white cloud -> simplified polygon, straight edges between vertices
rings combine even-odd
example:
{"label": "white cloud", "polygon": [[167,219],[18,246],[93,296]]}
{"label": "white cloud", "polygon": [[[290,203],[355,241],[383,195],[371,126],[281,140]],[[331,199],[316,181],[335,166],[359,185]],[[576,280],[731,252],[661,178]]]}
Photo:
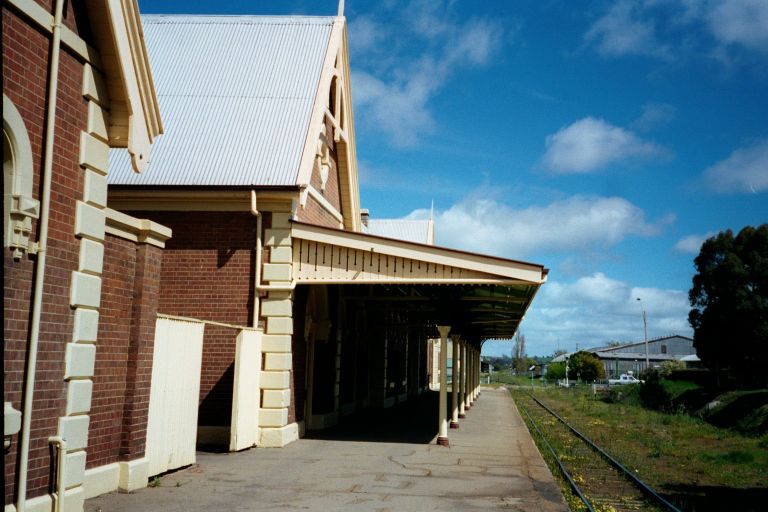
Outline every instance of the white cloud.
{"label": "white cloud", "polygon": [[[430,132],[436,127],[429,102],[455,75],[467,68],[487,65],[501,43],[503,29],[500,23],[486,19],[472,19],[460,22],[454,21],[447,9],[438,2],[415,2],[412,13],[403,22],[403,26],[411,28],[409,48],[418,47],[421,40],[421,50],[415,57],[406,53],[393,44],[389,50],[398,57],[389,61],[376,59],[375,65],[353,70],[352,75],[355,91],[354,99],[356,108],[361,120],[375,130],[386,134],[395,145],[405,147],[417,145],[422,135]],[[362,25],[371,22],[363,19]]]}
{"label": "white cloud", "polygon": [[425,88],[423,83],[414,79],[409,82],[386,82],[364,71],[352,71],[352,80],[355,85],[355,105],[364,121],[372,124],[373,129],[387,134],[395,145],[402,147],[414,146],[418,140],[420,133],[433,131],[434,120],[427,106],[427,102],[431,95],[429,87]]}
{"label": "white cloud", "polygon": [[642,131],[648,131],[660,126],[671,122],[676,116],[677,109],[672,105],[661,103],[649,103],[642,106],[643,111],[640,117],[633,122],[631,126],[636,129]]}
{"label": "white cloud", "polygon": [[685,55],[693,56],[707,55],[729,65],[732,59],[732,49],[742,49],[764,54],[768,54],[768,3],[764,0],[619,0],[610,6],[604,14],[592,24],[585,34],[585,41],[595,47],[599,54],[606,57],[638,55],[668,60]]}
{"label": "white cloud", "polygon": [[764,0],[722,0],[712,2],[707,15],[710,28],[714,36],[721,42],[727,44],[737,44],[749,49],[768,54],[768,2]]}
{"label": "white cloud", "polygon": [[[535,256],[545,251],[591,251],[613,245],[632,235],[651,236],[659,233],[662,226],[668,219],[653,223],[648,222],[642,209],[620,197],[575,196],[543,206],[533,206],[522,209],[516,209],[495,200],[484,197],[483,191],[435,214],[437,241],[440,245],[513,258]],[[428,218],[429,210],[415,210],[407,218]]]}
{"label": "white cloud", "polygon": [[439,1],[429,0],[415,0],[410,3],[406,9],[410,15],[405,19],[413,31],[431,39],[440,37],[451,31],[452,27],[447,10]]}
{"label": "white cloud", "polygon": [[611,303],[615,306],[626,301],[630,290],[627,284],[607,277],[601,271],[589,276],[583,277],[568,285],[555,284],[549,296],[553,299],[554,304],[566,305],[570,306],[587,302]]}
{"label": "white cloud", "polygon": [[598,272],[568,282],[558,281],[554,275],[541,289],[519,330],[526,335],[529,354],[548,355],[558,348],[570,351],[576,350],[576,344],[580,349],[604,345],[612,341],[629,342],[642,340],[644,335],[642,309],[646,310],[648,337],[654,337],[672,334],[691,335],[691,329],[686,319],[690,309],[686,291],[648,287],[636,287],[627,282],[612,278]]}
{"label": "white cloud", "polygon": [[349,45],[356,52],[365,52],[375,48],[380,44],[388,34],[385,28],[374,20],[372,16],[363,15],[352,18],[348,25],[348,35]]}
{"label": "white cloud", "polygon": [[715,232],[708,232],[701,235],[695,234],[689,235],[682,238],[674,245],[674,251],[685,254],[697,254],[700,252],[701,246],[705,240],[715,235]]}
{"label": "white cloud", "polygon": [[497,49],[501,35],[501,26],[492,21],[475,19],[469,21],[461,27],[461,34],[450,42],[442,65],[449,68],[467,62],[473,65],[481,66],[487,64],[491,56]]}
{"label": "white cloud", "polygon": [[585,38],[588,42],[595,44],[599,53],[604,56],[612,57],[626,55],[643,55],[664,58],[669,58],[670,50],[657,39],[653,20],[645,16],[641,3],[633,0],[621,0],[612,5],[606,14],[596,21],[586,33]]}
{"label": "white cloud", "polygon": [[[431,194],[436,190],[440,190],[443,194],[458,195],[466,192],[466,187],[440,172],[435,173],[401,166],[394,168],[384,165],[373,164],[366,160],[358,160],[358,175],[361,189],[383,191],[388,194],[401,192]],[[419,180],[412,180],[415,172],[419,174]],[[378,212],[371,212],[374,217]]]}
{"label": "white cloud", "polygon": [[707,184],[712,190],[722,193],[759,193],[768,191],[768,137],[750,145],[736,150],[727,158],[706,169],[703,176]]}
{"label": "white cloud", "polygon": [[593,304],[600,304],[608,314],[618,314],[635,315],[645,309],[648,315],[659,315],[670,309],[680,311],[685,310],[686,314],[689,309],[687,295],[681,291],[644,287],[633,287],[629,283],[608,277],[603,272],[596,272],[590,275],[581,277],[569,283],[547,283],[544,294],[549,306],[557,308],[570,308],[574,306]]}
{"label": "white cloud", "polygon": [[643,140],[630,131],[610,124],[601,119],[587,117],[577,121],[546,138],[546,150],[543,160],[545,167],[557,173],[588,173],[611,164],[638,159],[663,156],[667,153],[663,148],[651,142]]}

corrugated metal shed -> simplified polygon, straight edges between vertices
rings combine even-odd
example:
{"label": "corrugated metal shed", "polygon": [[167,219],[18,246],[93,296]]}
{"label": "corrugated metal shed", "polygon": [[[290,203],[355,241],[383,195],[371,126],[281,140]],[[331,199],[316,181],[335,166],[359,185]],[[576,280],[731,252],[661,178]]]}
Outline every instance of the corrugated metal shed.
{"label": "corrugated metal shed", "polygon": [[430,244],[434,243],[430,239],[430,220],[392,219],[369,219],[367,227],[363,225],[363,231],[369,234],[389,238],[425,244]]}
{"label": "corrugated metal shed", "polygon": [[143,28],[165,131],[153,145],[150,164],[146,172],[138,175],[132,171],[126,150],[111,150],[109,183],[127,185],[295,186],[313,104],[333,23],[336,17],[191,16],[143,15]]}

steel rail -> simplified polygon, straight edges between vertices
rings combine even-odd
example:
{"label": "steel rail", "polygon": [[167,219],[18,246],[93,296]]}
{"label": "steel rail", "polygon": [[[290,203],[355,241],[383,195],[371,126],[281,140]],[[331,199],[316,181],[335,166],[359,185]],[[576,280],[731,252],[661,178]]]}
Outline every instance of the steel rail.
{"label": "steel rail", "polygon": [[533,400],[562,423],[589,446],[600,454],[629,479],[638,486],[638,488],[667,509],[674,512],[683,512],[658,494],[649,486],[613,457],[587,437],[572,426],[563,418],[538,399],[529,393],[525,393]]}
{"label": "steel rail", "polygon": [[589,512],[596,512],[589,501],[583,493],[561,461],[556,452],[539,428],[536,423],[525,408],[521,407],[526,416],[550,452],[557,463],[562,473],[569,483],[573,490],[589,510]]}

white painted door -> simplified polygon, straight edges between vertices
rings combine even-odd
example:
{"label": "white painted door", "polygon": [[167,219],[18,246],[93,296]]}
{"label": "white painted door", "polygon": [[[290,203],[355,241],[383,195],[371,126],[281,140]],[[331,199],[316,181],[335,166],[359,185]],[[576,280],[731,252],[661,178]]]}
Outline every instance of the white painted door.
{"label": "white painted door", "polygon": [[195,462],[195,454],[204,323],[196,321],[159,317],[156,326],[147,432],[146,455],[149,465],[149,477]]}

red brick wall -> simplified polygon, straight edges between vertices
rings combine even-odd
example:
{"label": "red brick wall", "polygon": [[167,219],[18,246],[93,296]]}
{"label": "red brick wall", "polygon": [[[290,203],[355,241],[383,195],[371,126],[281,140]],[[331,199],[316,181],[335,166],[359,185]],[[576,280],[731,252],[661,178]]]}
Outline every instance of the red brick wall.
{"label": "red brick wall", "polygon": [[146,431],[148,416],[154,346],[154,338],[159,302],[159,292],[163,250],[151,245],[143,244],[136,247],[136,271],[134,281],[134,296],[128,356],[127,379],[123,425],[120,447],[121,460],[131,460],[143,457],[146,443]]}
{"label": "red brick wall", "polygon": [[[78,161],[80,131],[86,127],[87,106],[81,92],[82,65],[63,49],[61,53],[52,186],[52,211],[50,217],[47,263],[33,411],[28,480],[28,497],[42,495],[48,490],[51,459],[47,438],[56,433],[58,417],[64,414],[65,384],[63,380],[65,344],[71,339],[73,314],[68,302],[71,272],[77,268],[80,241],[74,237],[75,200],[82,197],[83,177]],[[46,83],[48,70],[49,36],[32,27],[4,4],[2,11],[3,65],[3,90],[19,111],[25,123],[32,148],[33,167],[36,173],[33,194],[37,199],[40,185],[39,170],[42,166],[44,117],[46,106]],[[4,251],[4,400],[12,403],[15,408],[22,410],[21,395],[29,334],[30,302],[32,286],[33,260],[27,257],[18,262],[9,257],[9,251]],[[18,435],[12,438],[11,450],[5,457],[5,504],[15,501],[15,472],[19,439]]]}
{"label": "red brick wall", "polygon": [[[320,167],[317,159],[315,159],[311,176],[310,184],[343,215],[340,197],[340,189],[338,171],[336,147],[333,138],[333,126],[326,118],[326,133],[329,133],[328,139],[330,150],[330,169],[325,189],[321,191],[322,185],[320,174]],[[299,208],[298,213],[298,217],[300,221],[313,224],[337,228],[339,227],[339,221],[335,218],[313,198],[309,195],[305,208]]]}
{"label": "red brick wall", "polygon": [[310,184],[328,200],[339,212],[343,214],[341,205],[337,158],[336,145],[333,139],[333,125],[326,119],[326,132],[328,135],[330,168],[325,188],[326,189],[322,190],[322,182],[320,174],[320,167],[317,159],[315,159],[311,176]]}
{"label": "red brick wall", "polygon": [[304,328],[309,286],[297,286],[294,293],[293,304],[293,321],[294,325],[292,339],[292,368],[291,397],[288,414],[288,422],[291,423],[304,420],[304,412],[306,392],[306,370],[307,344],[304,338]]}
{"label": "red brick wall", "polygon": [[305,208],[299,208],[297,216],[301,222],[335,228],[339,229],[339,221],[317,202],[312,196],[308,196]]}
{"label": "red brick wall", "polygon": [[150,219],[173,229],[173,237],[167,242],[163,257],[160,291],[160,313],[169,314],[246,326],[252,325],[252,299],[254,280],[256,219],[248,212],[130,212],[133,216]]}
{"label": "red brick wall", "polygon": [[87,467],[91,468],[119,461],[119,450],[125,401],[128,351],[131,322],[131,311],[133,303],[133,283],[136,267],[135,243],[107,235],[105,242],[101,305],[92,402],[89,430],[89,444],[87,452]]}
{"label": "red brick wall", "polygon": [[[248,212],[131,212],[134,216],[151,219],[171,228],[174,236],[166,243],[161,274],[159,312],[163,313],[244,326],[252,325],[253,293],[254,283],[256,219]],[[204,334],[198,425],[225,426],[230,424],[236,338],[239,329],[206,324]]]}
{"label": "red brick wall", "polygon": [[[64,3],[64,7],[62,15],[62,23],[71,30],[73,31],[93,46],[93,42],[87,17],[87,10],[84,4],[84,0],[69,0]],[[53,16],[54,12],[54,0],[34,0]]]}
{"label": "red brick wall", "polygon": [[198,425],[213,426],[230,426],[231,420],[235,351],[236,351],[236,337],[240,329],[208,324],[205,328],[203,343],[203,362],[201,370],[200,395],[198,418]]}
{"label": "red brick wall", "polygon": [[144,456],[152,365],[154,331],[158,302],[162,249],[146,244],[137,245],[133,242],[108,235],[105,241],[104,267],[99,329],[87,458],[87,467],[91,468],[123,460],[132,460]]}

